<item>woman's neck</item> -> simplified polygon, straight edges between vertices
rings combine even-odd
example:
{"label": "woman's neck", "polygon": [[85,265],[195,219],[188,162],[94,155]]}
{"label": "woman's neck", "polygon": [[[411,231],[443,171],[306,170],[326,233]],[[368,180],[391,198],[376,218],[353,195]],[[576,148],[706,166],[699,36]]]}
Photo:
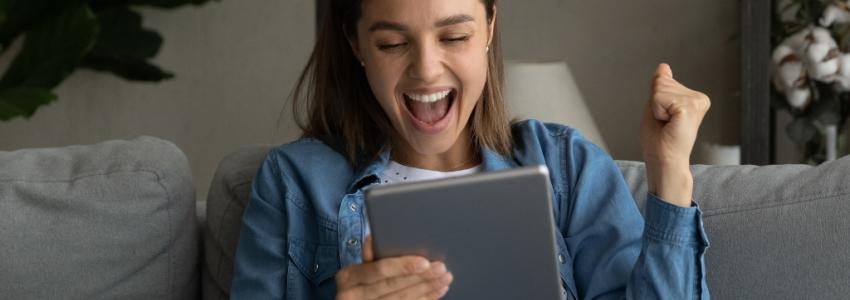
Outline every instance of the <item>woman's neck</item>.
{"label": "woman's neck", "polygon": [[417,152],[405,142],[395,143],[391,155],[391,159],[396,162],[406,166],[429,170],[442,171],[454,171],[468,169],[476,166],[480,164],[480,156],[469,135],[464,133],[460,135],[455,143],[446,151],[442,153],[432,154],[422,154]]}

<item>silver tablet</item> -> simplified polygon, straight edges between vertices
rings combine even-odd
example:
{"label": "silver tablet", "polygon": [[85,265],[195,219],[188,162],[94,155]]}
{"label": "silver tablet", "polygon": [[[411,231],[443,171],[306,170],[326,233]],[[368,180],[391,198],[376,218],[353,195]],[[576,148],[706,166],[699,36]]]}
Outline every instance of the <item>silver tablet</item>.
{"label": "silver tablet", "polygon": [[417,255],[445,262],[455,279],[444,299],[561,299],[548,171],[544,165],[444,179],[374,187],[367,190],[365,199],[376,258]]}

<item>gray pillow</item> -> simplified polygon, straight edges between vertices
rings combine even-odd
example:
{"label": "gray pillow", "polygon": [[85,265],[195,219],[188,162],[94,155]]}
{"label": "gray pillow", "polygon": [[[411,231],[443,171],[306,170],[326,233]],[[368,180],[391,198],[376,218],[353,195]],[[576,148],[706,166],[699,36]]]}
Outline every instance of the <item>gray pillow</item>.
{"label": "gray pillow", "polygon": [[234,259],[236,250],[243,212],[248,203],[253,179],[271,147],[272,146],[247,146],[233,152],[220,162],[210,188],[207,203],[207,224],[204,235],[204,260],[202,272],[203,299],[228,299],[232,276]]}
{"label": "gray pillow", "polygon": [[[718,299],[846,299],[850,292],[850,209],[850,157],[815,167],[802,165],[744,166],[691,166],[695,179],[694,198],[701,206],[705,228],[711,245],[706,253],[707,277],[711,294]],[[645,202],[646,182],[643,163],[622,161],[618,163],[638,203]]]}
{"label": "gray pillow", "polygon": [[141,137],[130,141],[110,141],[94,145],[44,149],[31,149],[0,153],[0,296],[5,299],[195,299],[198,293],[197,259],[198,253],[194,191],[188,161],[182,152],[174,144],[155,138]]}

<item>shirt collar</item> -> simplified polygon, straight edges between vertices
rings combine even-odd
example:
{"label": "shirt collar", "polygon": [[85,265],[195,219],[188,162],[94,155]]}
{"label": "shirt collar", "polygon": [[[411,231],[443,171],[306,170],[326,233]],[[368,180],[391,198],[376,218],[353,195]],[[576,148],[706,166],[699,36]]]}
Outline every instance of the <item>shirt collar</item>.
{"label": "shirt collar", "polygon": [[495,171],[512,168],[516,167],[517,165],[514,161],[484,146],[481,151],[482,163],[482,170],[485,172]]}
{"label": "shirt collar", "polygon": [[380,180],[380,175],[389,163],[390,150],[388,146],[376,159],[369,163],[365,164],[356,171],[354,175],[354,179],[347,189],[350,192],[354,192],[375,182]]}
{"label": "shirt collar", "polygon": [[[355,172],[354,179],[348,188],[348,192],[354,192],[374,183],[380,181],[380,176],[389,163],[390,150],[388,146],[376,159],[360,168]],[[495,171],[512,168],[518,166],[515,162],[508,158],[486,147],[482,147],[481,151],[482,163],[482,171],[486,172]]]}

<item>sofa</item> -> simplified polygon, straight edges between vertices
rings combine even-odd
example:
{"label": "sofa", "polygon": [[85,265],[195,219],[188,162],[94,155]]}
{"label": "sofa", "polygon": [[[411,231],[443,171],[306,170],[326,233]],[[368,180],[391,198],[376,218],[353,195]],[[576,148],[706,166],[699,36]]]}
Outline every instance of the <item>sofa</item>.
{"label": "sofa", "polygon": [[[0,152],[0,299],[227,299],[242,212],[247,204],[252,179],[271,145],[247,146],[236,150],[221,160],[205,201],[197,202],[187,158],[174,143],[151,137],[141,137],[131,140],[114,140],[92,145]],[[850,291],[850,157],[813,167],[804,165],[748,166],[692,166],[695,182],[694,197],[702,209],[710,246],[705,257],[709,286],[714,299],[847,299]],[[639,162],[616,161],[639,206],[643,207],[646,189],[643,164]]]}

